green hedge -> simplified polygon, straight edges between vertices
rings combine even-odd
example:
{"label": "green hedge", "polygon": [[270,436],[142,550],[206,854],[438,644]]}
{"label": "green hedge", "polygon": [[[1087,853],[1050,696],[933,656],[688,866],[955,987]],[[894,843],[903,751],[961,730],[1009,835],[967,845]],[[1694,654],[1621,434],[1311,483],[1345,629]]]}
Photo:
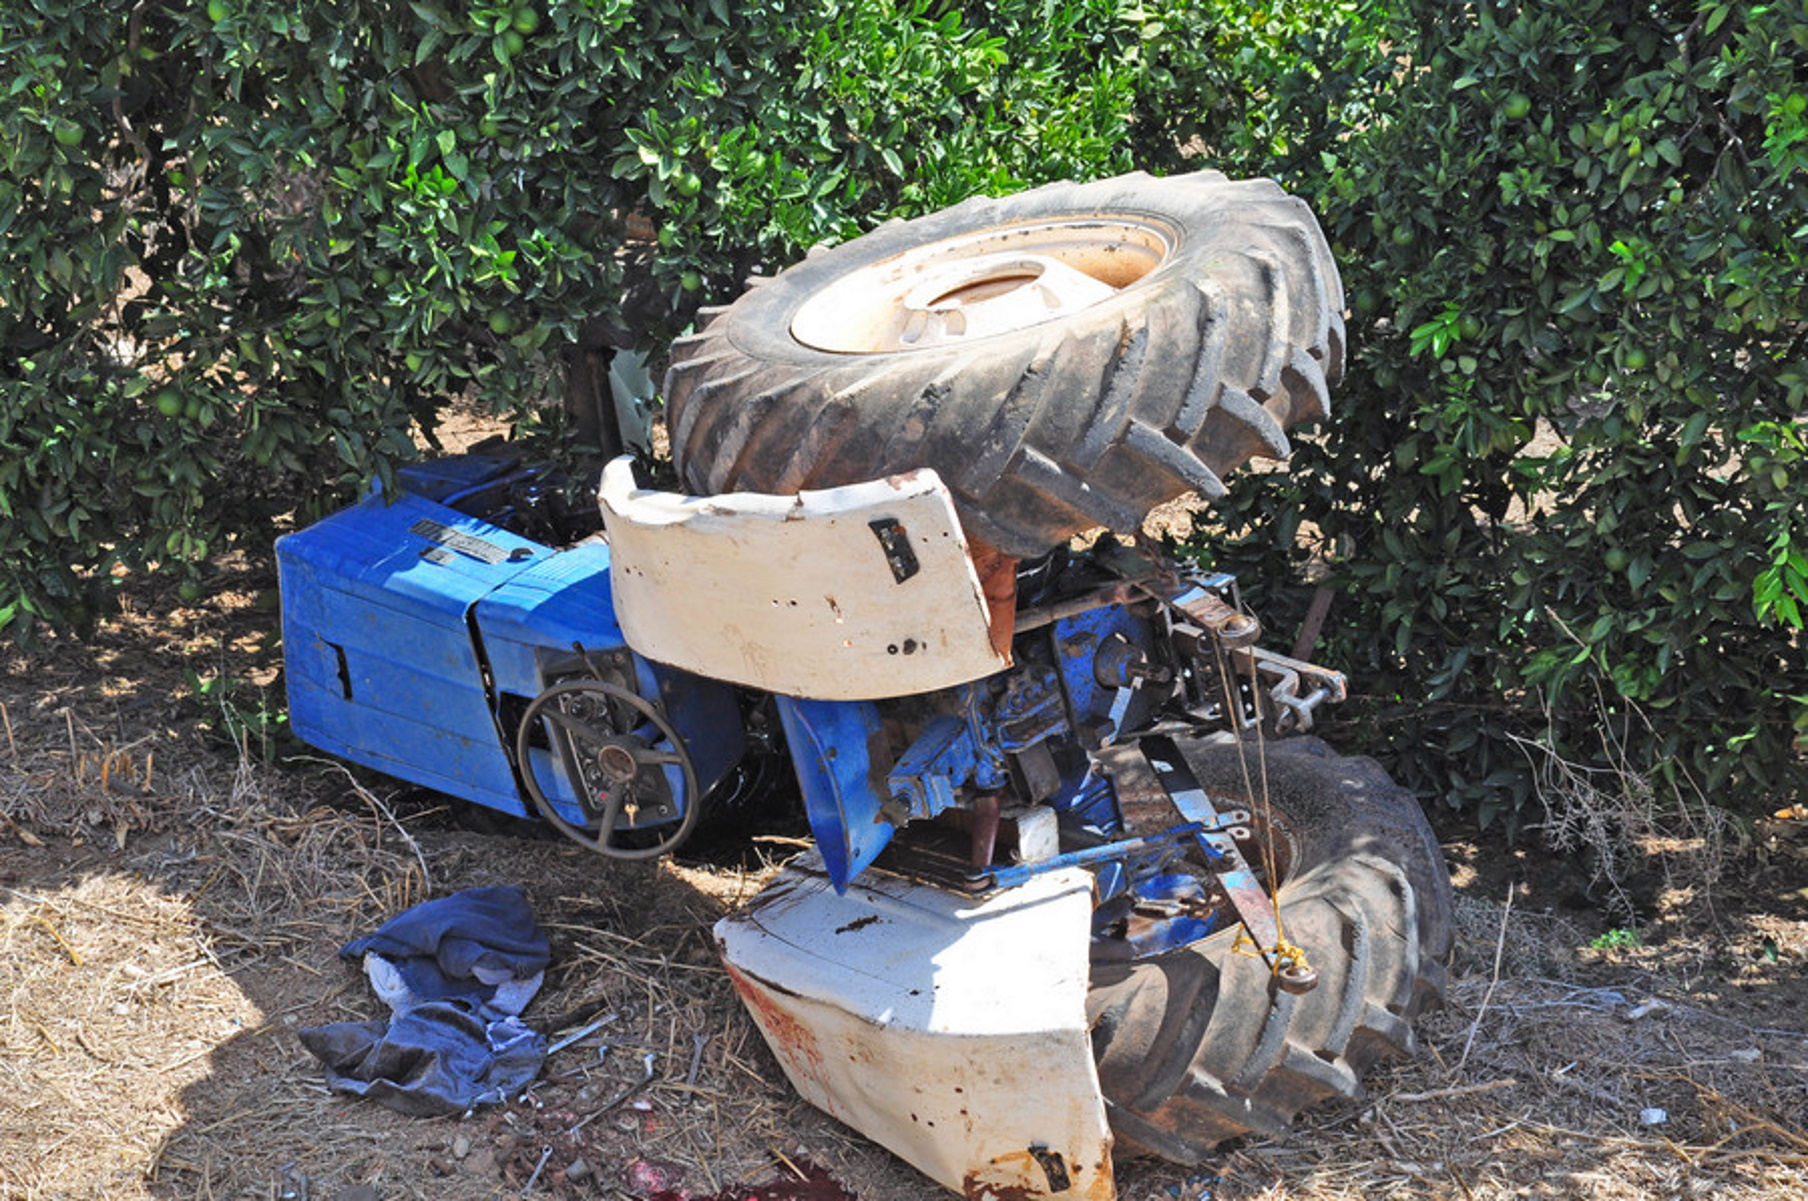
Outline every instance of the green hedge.
{"label": "green hedge", "polygon": [[1542,747],[1584,764],[1689,778],[1716,801],[1753,811],[1802,789],[1808,716],[1808,652],[1800,633],[1808,606],[1808,259],[1808,19],[1801,4],[1442,4],[1419,0],[1345,31],[1331,92],[1297,99],[1323,122],[1296,121],[1287,166],[1331,232],[1350,298],[1352,363],[1327,440],[1304,448],[1287,476],[1234,494],[1236,544],[1218,551],[1265,579],[1283,579],[1308,550],[1325,560],[1338,597],[1324,654],[1351,671],[1367,700],[1365,746],[1392,748],[1396,771],[1489,819],[1526,801]]}
{"label": "green hedge", "polygon": [[193,590],[210,558],[237,539],[266,543],[284,513],[306,518],[394,468],[450,402],[474,399],[566,444],[604,432],[582,423],[612,346],[660,347],[706,301],[732,298],[749,269],[777,270],[813,244],[985,192],[1130,169],[1132,126],[1145,141],[1162,135],[1137,113],[1152,83],[1145,50],[1177,35],[1145,11],[1107,0],[1010,0],[968,7],[927,0],[827,3],[816,0],[545,0],[451,5],[440,0],[215,0],[130,6],[94,0],[37,0],[0,6],[0,60],[7,62],[0,142],[0,632],[22,639],[43,623],[80,622],[108,599],[114,567],[173,570]]}
{"label": "green hedge", "polygon": [[394,469],[453,401],[477,401],[568,450],[607,439],[593,417],[601,363],[620,344],[654,349],[744,278],[887,219],[1052,179],[1214,164],[1234,174],[1274,174],[1312,200],[1335,243],[1351,302],[1350,367],[1326,437],[1304,440],[1290,473],[1239,480],[1207,551],[1244,572],[1272,627],[1289,627],[1322,569],[1340,595],[1319,656],[1351,671],[1372,727],[1358,736],[1414,784],[1490,816],[1518,809],[1532,778],[1520,737],[1599,763],[1599,728],[1620,723],[1638,767],[1682,773],[1753,805],[1800,787],[1808,681],[1800,630],[1808,595],[1804,507],[1808,30],[1802,4],[1510,5],[1357,0],[1257,8],[1221,0],[684,0],[168,2],[29,0],[0,6],[0,519],[0,631],[17,640],[103,611],[119,571],[164,571],[191,591],[227,545],[258,545]]}

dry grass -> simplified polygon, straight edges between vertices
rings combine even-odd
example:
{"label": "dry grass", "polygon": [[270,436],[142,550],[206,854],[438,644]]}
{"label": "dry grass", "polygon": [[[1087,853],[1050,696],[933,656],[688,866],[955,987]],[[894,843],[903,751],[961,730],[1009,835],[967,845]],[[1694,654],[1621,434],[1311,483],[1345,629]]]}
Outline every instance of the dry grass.
{"label": "dry grass", "polygon": [[[864,1201],[935,1196],[933,1187],[857,1135],[804,1106],[786,1087],[716,964],[708,927],[771,869],[753,858],[744,868],[606,863],[560,842],[461,830],[444,804],[319,762],[271,768],[208,741],[206,712],[184,696],[183,669],[267,682],[275,660],[258,636],[273,619],[248,600],[265,581],[243,566],[208,607],[160,614],[129,610],[87,643],[0,658],[0,1198],[351,1197],[355,1185],[383,1198],[650,1197],[659,1186],[708,1198],[737,1183],[797,1178],[814,1162]],[[1605,954],[1587,949],[1592,928],[1566,920],[1486,873],[1465,874],[1450,1005],[1423,1023],[1423,1055],[1375,1075],[1368,1100],[1312,1113],[1286,1142],[1244,1142],[1198,1170],[1142,1162],[1119,1165],[1127,1201],[1167,1198],[1788,1198],[1808,1195],[1808,921],[1754,868],[1755,905],[1661,945]],[[335,958],[336,947],[424,896],[500,881],[525,883],[555,943],[555,965],[529,1018],[584,1035],[552,1056],[541,1082],[513,1104],[463,1119],[414,1120],[328,1094],[295,1029],[378,1012],[359,974]]]}
{"label": "dry grass", "polygon": [[1572,761],[1548,740],[1516,739],[1537,774],[1539,800],[1546,816],[1540,831],[1552,849],[1587,859],[1594,884],[1604,892],[1608,907],[1619,921],[1634,921],[1640,909],[1635,878],[1644,876],[1662,897],[1665,908],[1688,920],[1712,922],[1724,870],[1741,858],[1743,834],[1729,811],[1714,803],[1679,765],[1680,786],[1666,788],[1632,765],[1627,749],[1628,736],[1637,724],[1649,731],[1649,720],[1636,705],[1620,700],[1617,714],[1610,712],[1604,696],[1596,695],[1596,742],[1588,757],[1595,767]]}

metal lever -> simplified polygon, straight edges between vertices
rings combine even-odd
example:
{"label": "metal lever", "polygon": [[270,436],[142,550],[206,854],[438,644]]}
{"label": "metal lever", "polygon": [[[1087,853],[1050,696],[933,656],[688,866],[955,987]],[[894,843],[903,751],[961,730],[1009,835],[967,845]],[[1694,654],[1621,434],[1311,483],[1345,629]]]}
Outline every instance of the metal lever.
{"label": "metal lever", "polygon": [[1274,904],[1238,848],[1225,819],[1200,786],[1171,738],[1161,734],[1143,739],[1136,748],[1182,818],[1197,828],[1193,836],[1206,857],[1211,871],[1260,954],[1284,991],[1303,994],[1315,987],[1319,979],[1303,950],[1284,941]]}

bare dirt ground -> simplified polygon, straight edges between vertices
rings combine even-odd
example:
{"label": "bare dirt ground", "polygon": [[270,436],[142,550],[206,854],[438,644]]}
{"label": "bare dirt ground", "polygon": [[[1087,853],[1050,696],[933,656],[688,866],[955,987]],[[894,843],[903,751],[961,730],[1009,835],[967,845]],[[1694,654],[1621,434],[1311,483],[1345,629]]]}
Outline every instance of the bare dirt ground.
{"label": "bare dirt ground", "polygon": [[[737,1003],[713,953],[709,926],[793,848],[766,842],[731,865],[610,863],[558,841],[464,828],[449,803],[312,757],[266,763],[262,751],[305,753],[281,740],[272,569],[229,562],[206,598],[185,608],[155,581],[142,581],[91,638],[0,658],[0,1198],[582,1198],[902,1201],[939,1195],[932,1185],[856,1134],[798,1102]],[[1641,946],[1593,948],[1614,923],[1586,893],[1586,873],[1533,847],[1511,849],[1453,834],[1445,845],[1459,889],[1460,927],[1448,1006],[1422,1022],[1422,1055],[1372,1075],[1367,1099],[1311,1112],[1286,1141],[1241,1140],[1201,1168],[1120,1162],[1123,1198],[1794,1198],[1808,1195],[1808,868],[1784,847],[1738,860],[1713,891],[1653,888]],[[550,1059],[541,1081],[512,1103],[459,1119],[411,1119],[327,1092],[298,1028],[382,1013],[360,975],[336,949],[417,900],[491,882],[525,884],[556,948],[547,988],[527,1014],[544,1029],[584,1010],[607,1024]]]}

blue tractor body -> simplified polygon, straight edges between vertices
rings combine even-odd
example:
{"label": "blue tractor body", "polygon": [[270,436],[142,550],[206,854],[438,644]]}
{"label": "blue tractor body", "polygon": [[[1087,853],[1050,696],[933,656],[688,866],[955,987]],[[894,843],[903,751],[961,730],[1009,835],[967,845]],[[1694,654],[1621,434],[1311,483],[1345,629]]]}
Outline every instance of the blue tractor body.
{"label": "blue tractor body", "polygon": [[[592,539],[558,550],[490,520],[513,510],[508,498],[533,484],[538,473],[518,471],[511,459],[467,455],[403,470],[395,494],[374,491],[362,502],[278,541],[290,724],[297,736],[319,748],[406,781],[517,816],[534,816],[523,798],[522,771],[531,770],[560,814],[576,826],[586,822],[570,762],[549,763],[569,750],[554,738],[536,738],[523,765],[515,750],[522,715],[534,698],[562,679],[606,674],[636,694],[656,697],[683,732],[705,790],[722,778],[742,755],[742,724],[732,687],[649,662],[627,648],[613,613],[607,543]],[[667,805],[683,791],[673,779],[661,793]],[[649,812],[649,825],[679,815]]]}

